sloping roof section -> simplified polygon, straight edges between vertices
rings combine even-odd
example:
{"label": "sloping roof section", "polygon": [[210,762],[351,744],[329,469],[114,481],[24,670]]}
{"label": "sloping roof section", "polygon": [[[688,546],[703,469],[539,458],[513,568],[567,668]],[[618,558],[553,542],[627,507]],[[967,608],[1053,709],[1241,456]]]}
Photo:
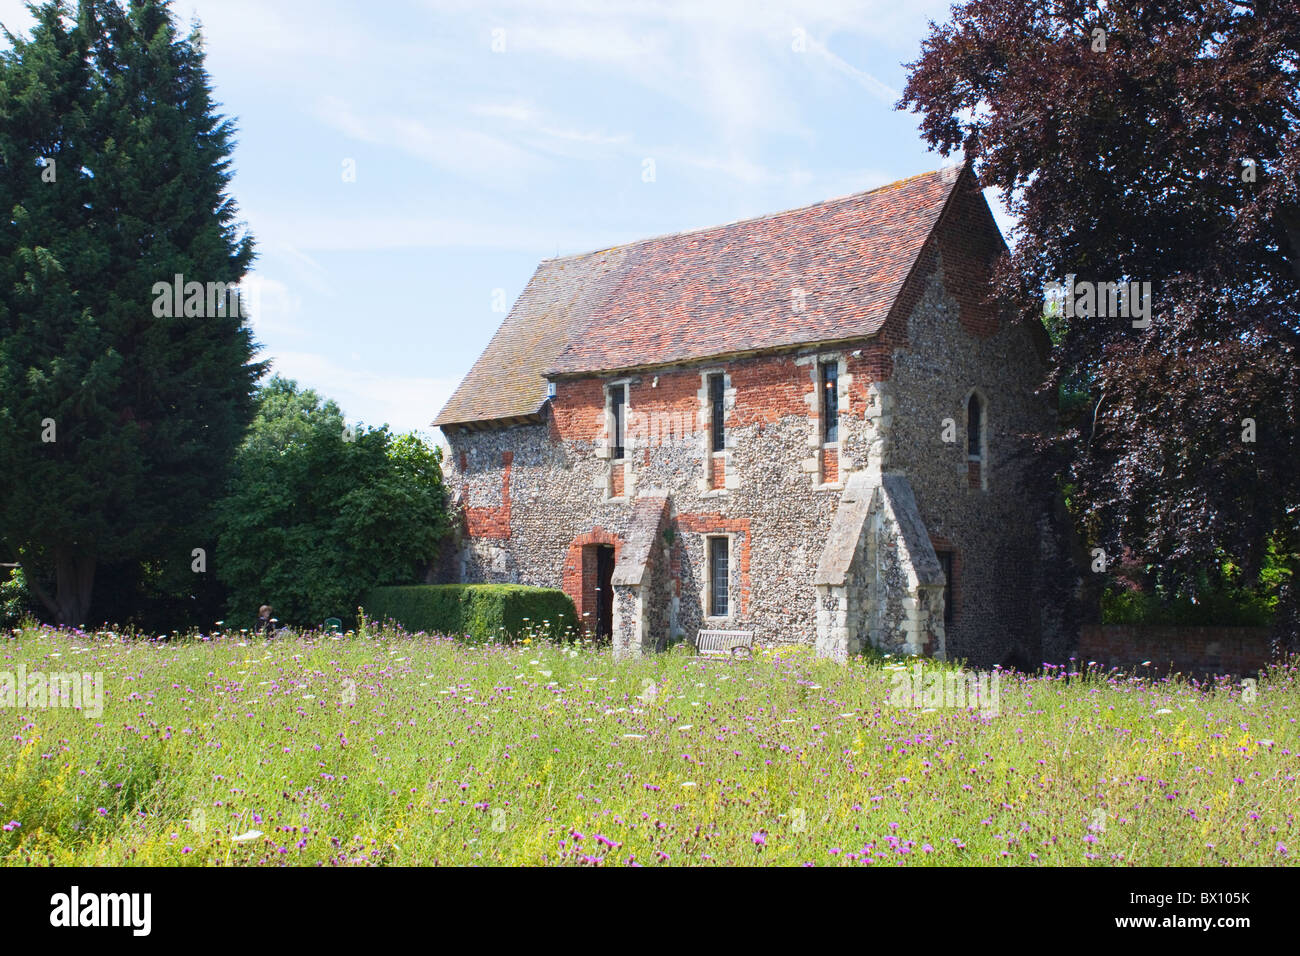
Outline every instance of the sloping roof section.
{"label": "sloping roof section", "polygon": [[640,586],[653,560],[657,548],[663,548],[662,532],[668,518],[668,497],[663,494],[648,494],[637,497],[628,531],[611,579],[613,585]]}
{"label": "sloping roof section", "polygon": [[587,320],[595,302],[607,298],[608,287],[627,256],[627,247],[543,261],[489,344],[433,423],[440,426],[536,415],[546,400],[545,371]]}
{"label": "sloping roof section", "polygon": [[961,167],[950,167],[869,191],[792,210],[706,229],[651,238],[606,251],[544,261],[498,332],[434,424],[443,425],[537,414],[545,400],[544,376],[561,377],[682,363],[716,356],[870,337],[881,329],[959,179]]}

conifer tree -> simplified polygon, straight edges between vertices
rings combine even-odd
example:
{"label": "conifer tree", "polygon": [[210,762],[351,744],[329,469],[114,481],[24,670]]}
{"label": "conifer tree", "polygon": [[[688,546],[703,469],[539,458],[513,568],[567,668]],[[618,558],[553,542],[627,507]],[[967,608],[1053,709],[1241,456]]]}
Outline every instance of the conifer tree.
{"label": "conifer tree", "polygon": [[205,522],[253,413],[253,390],[264,366],[254,362],[253,338],[235,301],[222,297],[201,315],[158,315],[159,283],[237,284],[254,258],[252,238],[243,231],[228,191],[234,126],[216,113],[198,30],[182,37],[165,1],[82,0],[74,12],[63,0],[28,6],[38,20],[28,38],[6,34],[12,49],[0,55],[0,483],[0,546],[23,565],[29,585],[59,624],[86,622],[97,566],[151,560],[206,539]]}

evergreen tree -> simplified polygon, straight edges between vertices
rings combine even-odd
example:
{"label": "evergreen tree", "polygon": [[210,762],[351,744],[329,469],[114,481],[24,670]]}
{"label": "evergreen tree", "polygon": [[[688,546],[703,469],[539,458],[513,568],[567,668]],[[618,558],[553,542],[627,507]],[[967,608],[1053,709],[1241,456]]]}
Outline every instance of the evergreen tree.
{"label": "evergreen tree", "polygon": [[198,31],[181,37],[166,2],[134,0],[125,9],[112,0],[82,0],[75,14],[60,0],[31,8],[38,20],[29,38],[6,35],[13,49],[0,56],[0,335],[0,541],[23,565],[29,585],[61,625],[86,622],[98,565],[154,561],[209,536],[203,524],[227,477],[230,461],[252,416],[254,386],[264,367],[253,361],[253,339],[234,301],[201,294],[187,317],[159,309],[158,283],[237,284],[253,259],[252,238],[242,232],[228,189],[234,126],[215,112]]}

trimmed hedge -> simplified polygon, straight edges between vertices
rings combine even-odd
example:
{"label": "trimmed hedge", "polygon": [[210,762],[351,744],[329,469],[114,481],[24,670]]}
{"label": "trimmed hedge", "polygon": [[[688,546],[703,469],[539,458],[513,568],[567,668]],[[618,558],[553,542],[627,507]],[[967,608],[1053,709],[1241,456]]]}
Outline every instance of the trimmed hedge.
{"label": "trimmed hedge", "polygon": [[577,615],[572,599],[560,590],[509,584],[446,584],[377,587],[367,595],[364,605],[368,617],[378,620],[392,619],[409,631],[424,631],[484,641],[545,630],[552,638],[564,636],[566,629],[577,629]]}

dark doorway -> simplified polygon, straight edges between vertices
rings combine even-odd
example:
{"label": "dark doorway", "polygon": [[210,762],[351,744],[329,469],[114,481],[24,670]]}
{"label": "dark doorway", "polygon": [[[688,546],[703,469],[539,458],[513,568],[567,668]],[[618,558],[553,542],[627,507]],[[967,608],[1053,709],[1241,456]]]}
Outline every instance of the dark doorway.
{"label": "dark doorway", "polygon": [[596,550],[596,637],[601,640],[612,638],[613,615],[613,597],[612,576],[615,563],[615,551],[612,546],[600,545]]}

